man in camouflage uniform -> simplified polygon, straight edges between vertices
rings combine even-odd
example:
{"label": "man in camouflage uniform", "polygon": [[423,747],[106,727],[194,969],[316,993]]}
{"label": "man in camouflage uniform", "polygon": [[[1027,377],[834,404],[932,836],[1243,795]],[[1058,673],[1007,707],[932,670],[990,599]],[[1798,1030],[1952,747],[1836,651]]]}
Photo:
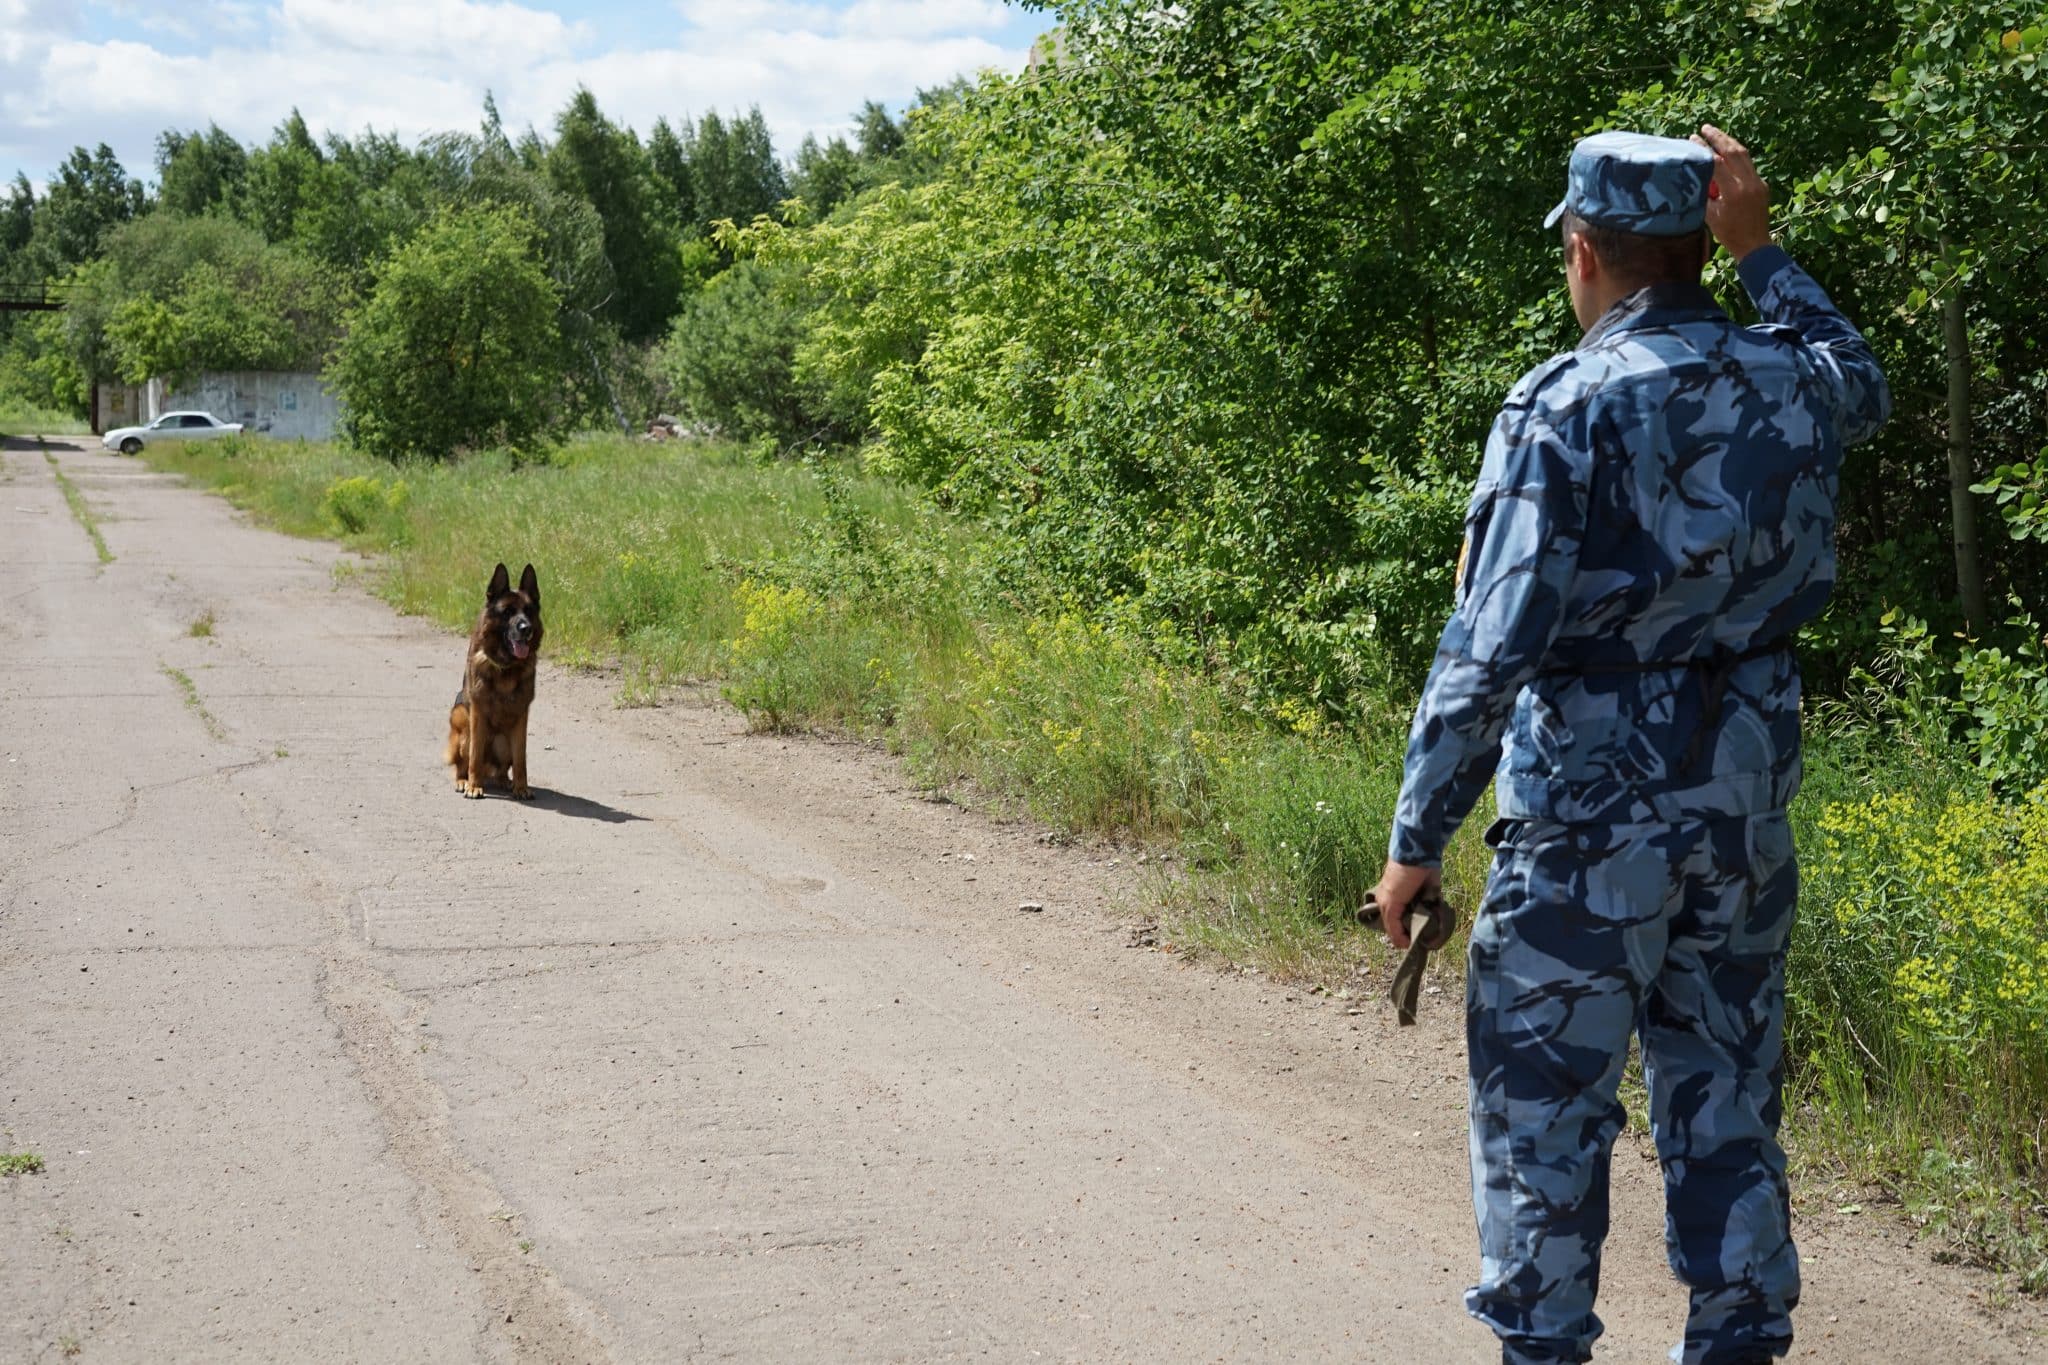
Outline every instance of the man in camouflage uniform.
{"label": "man in camouflage uniform", "polygon": [[[1483,1264],[1465,1306],[1500,1336],[1506,1361],[1586,1361],[1602,1326],[1593,1310],[1607,1214],[1610,1148],[1625,1119],[1615,1097],[1631,1032],[1639,1032],[1666,1189],[1669,1260],[1691,1291],[1691,1315],[1673,1358],[1689,1364],[1768,1360],[1789,1350],[1799,1282],[1779,1128],[1785,952],[1798,880],[1786,809],[1800,782],[1799,677],[1791,636],[1821,610],[1833,583],[1835,501],[1843,446],[1870,437],[1889,412],[1887,385],[1864,338],[1769,235],[1767,192],[1742,145],[1708,125],[1692,143],[1616,132],[1585,139],[1572,152],[1563,218],[1568,286],[1585,335],[1575,350],[1536,367],[1513,388],[1493,428],[1468,513],[1459,591],[1414,721],[1379,905],[1395,946],[1406,947],[1405,907],[1437,881],[1444,847],[1491,775],[1496,779],[1495,863],[1470,938],[1467,993],[1472,1167]],[[1765,324],[1739,328],[1697,281],[1714,241],[1728,248]]]}

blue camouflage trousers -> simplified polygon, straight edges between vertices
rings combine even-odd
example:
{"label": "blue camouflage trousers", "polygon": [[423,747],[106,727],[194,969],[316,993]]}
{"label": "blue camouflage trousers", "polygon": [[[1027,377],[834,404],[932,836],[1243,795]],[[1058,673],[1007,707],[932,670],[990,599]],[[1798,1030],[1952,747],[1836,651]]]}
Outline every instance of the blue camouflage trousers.
{"label": "blue camouflage trousers", "polygon": [[1593,1311],[1609,1214],[1609,1156],[1626,1114],[1616,1097],[1631,1033],[1640,1035],[1655,1141],[1665,1178],[1669,1264],[1690,1290],[1689,1321],[1671,1359],[1692,1365],[1767,1359],[1787,1352],[1800,1286],[1783,1153],[1776,1138],[1781,1112],[1785,953],[1797,895],[1797,866],[1786,816],[1773,814],[1622,826],[1502,819],[1488,834],[1495,865],[1470,938],[1467,991],[1472,1173],[1482,1255],[1480,1282],[1466,1294],[1466,1309],[1499,1335],[1507,1362],[1586,1361],[1603,1326]]}

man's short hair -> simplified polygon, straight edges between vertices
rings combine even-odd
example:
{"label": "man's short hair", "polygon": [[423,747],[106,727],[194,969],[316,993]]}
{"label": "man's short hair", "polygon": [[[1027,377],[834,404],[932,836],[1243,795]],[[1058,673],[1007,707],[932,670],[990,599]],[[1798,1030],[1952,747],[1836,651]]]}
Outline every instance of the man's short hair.
{"label": "man's short hair", "polygon": [[1707,258],[1706,229],[1675,236],[1646,236],[1592,223],[1567,209],[1560,220],[1561,240],[1567,250],[1573,235],[1583,235],[1603,265],[1625,283],[1638,287],[1667,282],[1697,283]]}

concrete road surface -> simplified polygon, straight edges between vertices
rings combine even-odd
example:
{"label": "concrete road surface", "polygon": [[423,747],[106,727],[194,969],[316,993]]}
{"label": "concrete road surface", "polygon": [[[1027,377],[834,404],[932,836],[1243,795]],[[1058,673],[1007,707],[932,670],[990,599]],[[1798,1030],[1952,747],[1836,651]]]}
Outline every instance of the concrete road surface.
{"label": "concrete road surface", "polygon": [[[1476,1260],[1464,1171],[1462,1040],[1450,992],[1429,998],[1422,1027],[1398,1033],[1376,1001],[1346,1006],[1132,944],[1142,884],[1108,852],[1043,847],[1028,830],[915,798],[886,759],[856,746],[753,738],[711,703],[618,711],[605,679],[544,670],[532,726],[535,803],[460,800],[438,758],[462,646],[335,578],[340,551],[251,528],[222,502],[96,450],[11,444],[0,470],[0,1151],[38,1151],[46,1170],[0,1180],[0,1361],[1197,1361],[1487,1361],[1492,1343],[1458,1308]],[[1986,1306],[1990,1281],[1934,1263],[1881,1216],[1847,1217],[1816,1196],[1801,1225],[1809,1282],[1798,1360],[2040,1360],[2042,1313]],[[1603,1361],[1652,1361],[1678,1332],[1684,1300],[1664,1269],[1655,1170],[1625,1138],[1604,1299]],[[59,467],[83,494],[115,559],[103,567],[57,486]]]}

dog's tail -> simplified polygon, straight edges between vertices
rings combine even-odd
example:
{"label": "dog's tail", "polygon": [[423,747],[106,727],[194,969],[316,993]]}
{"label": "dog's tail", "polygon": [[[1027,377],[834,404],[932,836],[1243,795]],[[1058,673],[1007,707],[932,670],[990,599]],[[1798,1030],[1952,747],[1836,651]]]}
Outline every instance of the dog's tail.
{"label": "dog's tail", "polygon": [[449,732],[444,755],[444,763],[452,765],[458,764],[461,755],[469,720],[469,710],[465,692],[458,694],[449,714]]}

